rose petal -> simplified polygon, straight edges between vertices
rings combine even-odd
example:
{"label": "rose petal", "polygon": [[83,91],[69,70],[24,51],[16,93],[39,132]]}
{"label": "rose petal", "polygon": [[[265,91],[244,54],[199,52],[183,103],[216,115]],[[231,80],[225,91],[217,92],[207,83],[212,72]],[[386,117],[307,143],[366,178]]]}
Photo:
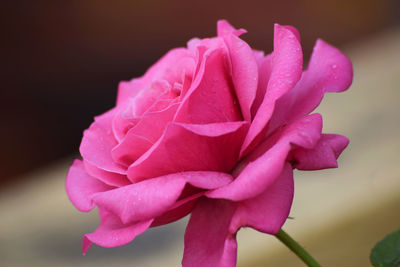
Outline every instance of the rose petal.
{"label": "rose petal", "polygon": [[82,156],[84,160],[97,167],[103,170],[116,173],[122,174],[126,174],[126,169],[122,165],[116,164],[113,160],[111,156],[111,150],[118,144],[116,140],[113,135],[112,128],[112,120],[117,110],[113,109],[95,118],[95,120],[88,129],[84,131],[83,138],[80,147],[80,151]]}
{"label": "rose petal", "polygon": [[235,233],[230,232],[230,226],[232,217],[236,209],[236,204],[232,202],[221,200],[214,200],[203,198],[198,201],[195,208],[192,213],[185,234],[185,245],[182,266],[187,267],[219,266],[230,267],[236,266],[237,248],[236,238]]}
{"label": "rose petal", "polygon": [[[188,184],[194,188],[207,189],[213,189],[218,188],[225,185],[229,183],[233,180],[232,176],[226,173],[213,172],[203,171],[198,172],[184,172],[179,174],[186,180]],[[183,193],[171,208],[153,221],[152,227],[170,223],[179,219],[185,216],[190,213],[194,206],[198,198],[204,195],[205,191],[199,191],[201,193],[191,194],[187,197],[182,198]]]}
{"label": "rose petal", "polygon": [[276,24],[274,34],[274,51],[272,55],[271,71],[265,96],[263,101],[258,109],[245,140],[241,152],[241,156],[246,154],[254,148],[261,140],[266,131],[266,127],[269,121],[275,107],[275,101],[278,99],[294,86],[298,81],[302,72],[302,53],[301,46],[297,37],[292,28],[289,28]]}
{"label": "rose petal", "polygon": [[346,147],[350,141],[345,136],[334,134],[323,134],[320,139],[316,146],[312,149],[304,149],[300,148],[293,151],[293,157],[297,163],[293,166],[300,170],[316,170],[330,168],[337,168],[337,159],[341,153]]}
{"label": "rose petal", "polygon": [[135,96],[139,91],[144,90],[150,88],[154,80],[163,79],[177,81],[181,78],[180,75],[185,72],[190,73],[194,71],[194,64],[193,55],[187,49],[183,48],[176,48],[171,50],[146,71],[146,73],[140,78],[133,79],[127,82],[121,82],[118,89],[117,104],[118,105],[127,100]]}
{"label": "rose petal", "polygon": [[136,135],[132,132],[128,132],[124,139],[122,139],[120,144],[113,148],[111,152],[112,157],[114,161],[122,165],[127,166],[131,164],[147,151],[153,144],[153,143],[144,137]]}
{"label": "rose petal", "polygon": [[152,220],[142,221],[126,225],[121,222],[118,217],[104,210],[100,210],[100,217],[101,223],[99,227],[92,233],[84,235],[83,240],[82,246],[83,254],[85,255],[87,250],[89,249],[92,243],[105,247],[115,247],[124,245],[130,242],[138,235],[144,232],[151,226]]}
{"label": "rose petal", "polygon": [[222,36],[232,34],[239,36],[247,32],[246,30],[242,29],[235,29],[228,21],[224,20],[219,20],[217,23],[217,34],[218,36]]}
{"label": "rose petal", "polygon": [[171,86],[166,80],[161,79],[157,80],[153,80],[150,86],[145,89],[140,91],[135,97],[136,98],[131,99],[131,106],[133,117],[140,117],[153,106],[162,95],[171,90]]}
{"label": "rose petal", "polygon": [[270,54],[261,59],[260,58],[258,63],[259,67],[259,71],[258,84],[255,98],[253,104],[251,108],[251,113],[252,117],[254,117],[263,101],[264,101],[264,96],[265,96],[273,66],[272,63],[272,54]]}
{"label": "rose petal", "polygon": [[167,126],[163,136],[159,139],[155,145],[144,154],[128,168],[128,178],[135,182],[176,172],[206,170],[213,171],[228,172],[233,168],[237,161],[240,147],[248,128],[248,122],[229,122],[225,123],[218,123],[197,125],[191,124],[171,123]]}
{"label": "rose petal", "polygon": [[274,183],[263,192],[257,196],[253,198],[240,202],[232,220],[233,222],[233,228],[238,230],[241,226],[251,227],[259,231],[270,234],[276,234],[280,229],[286,220],[289,214],[294,194],[294,185],[292,168],[290,164],[286,163],[281,173]]}
{"label": "rose petal", "polygon": [[74,161],[68,172],[66,183],[66,191],[68,196],[70,200],[73,204],[78,210],[83,212],[87,212],[93,209],[94,205],[92,198],[96,193],[105,191],[113,189],[114,187],[109,186],[88,175],[81,160],[74,160]]}
{"label": "rose petal", "polygon": [[100,209],[104,209],[117,215],[124,224],[151,219],[161,215],[165,212],[176,206],[176,203],[187,183],[197,188],[204,189],[214,189],[227,184],[234,179],[228,174],[216,172],[204,171],[206,172],[199,171],[197,172],[181,172],[143,181],[98,194],[92,199]]}
{"label": "rose petal", "polygon": [[96,195],[93,200],[100,210],[103,209],[107,210],[118,216],[123,224],[126,224],[139,221],[149,220],[160,215],[171,207],[180,195],[186,183],[185,180],[178,176],[171,176],[169,177],[165,177],[146,180],[138,183],[122,187]]}
{"label": "rose petal", "polygon": [[[176,48],[171,50],[159,60],[152,66],[148,69],[143,77],[144,80],[150,84],[155,80],[160,79],[160,78],[169,80],[166,74],[173,75],[179,75],[182,73],[176,73],[172,70],[176,64],[182,62],[182,60],[187,63],[189,62],[194,63],[194,61],[187,60],[187,58],[193,58],[193,55],[185,48]],[[189,70],[193,70],[193,66],[190,64],[185,67],[178,68],[180,72],[185,69]],[[175,80],[179,77],[174,76],[173,79]]]}
{"label": "rose petal", "polygon": [[185,96],[173,121],[185,123],[201,124],[242,120],[239,108],[235,103],[235,95],[232,88],[229,73],[229,69],[227,68],[225,51],[220,48],[207,50],[203,57],[203,62],[192,86]]}
{"label": "rose petal", "polygon": [[305,148],[312,149],[317,143],[320,137],[322,128],[322,117],[318,114],[312,114],[295,122],[283,129],[282,133],[277,133],[262,144],[237,168],[242,169],[234,181],[228,185],[206,193],[206,196],[212,198],[221,198],[235,201],[239,201],[254,197],[261,193],[274,183],[277,178],[282,171],[288,154],[294,145]]}
{"label": "rose petal", "polygon": [[247,43],[236,36],[236,35],[231,34],[224,36],[224,40],[228,48],[230,57],[232,79],[236,95],[240,105],[243,117],[247,121],[251,121],[251,107],[256,95],[258,82],[258,68],[254,53]]}
{"label": "rose petal", "polygon": [[113,119],[112,120],[112,128],[113,134],[115,138],[118,143],[122,141],[126,134],[131,128],[135,126],[140,119],[140,117],[134,117],[132,109],[132,104],[131,106],[132,101],[127,101],[124,103],[119,105]]}
{"label": "rose petal", "polygon": [[132,183],[129,180],[126,175],[112,172],[106,171],[95,166],[85,160],[83,161],[86,172],[91,176],[99,180],[108,185],[117,187],[124,186]]}
{"label": "rose petal", "polygon": [[139,122],[132,128],[128,132],[123,139],[111,152],[112,157],[115,162],[128,166],[136,160],[154,144],[162,134],[168,122],[170,122],[174,116],[178,106],[177,104],[173,104],[164,110],[157,112],[149,112],[145,113]]}
{"label": "rose petal", "polygon": [[130,99],[135,97],[140,91],[148,86],[142,78],[136,78],[129,81],[121,81],[118,86],[117,101],[117,106],[121,105],[126,101]]}
{"label": "rose petal", "polygon": [[179,206],[175,206],[161,215],[155,218],[151,226],[151,227],[155,227],[171,223],[180,219],[188,215],[193,209],[197,201],[197,198],[201,196],[196,196],[196,198],[188,198],[181,202]]}
{"label": "rose petal", "polygon": [[347,89],[351,85],[353,77],[352,62],[341,52],[336,48],[330,45],[319,39],[317,41],[312,54],[307,72],[309,72],[311,77],[314,77],[314,79],[319,78],[321,83],[324,87],[323,88],[324,92],[341,92]]}
{"label": "rose petal", "polygon": [[290,25],[285,25],[284,27],[288,30],[290,30],[295,36],[300,43],[301,41],[300,34],[296,28]]}
{"label": "rose petal", "polygon": [[303,74],[301,79],[296,86],[277,101],[275,111],[270,123],[269,132],[284,124],[310,113],[319,105],[325,92],[340,92],[345,90],[351,85],[353,73],[351,61],[337,49],[318,39],[313,51],[308,68]]}
{"label": "rose petal", "polygon": [[253,49],[252,52],[253,50],[254,57],[256,61],[258,67],[259,69],[261,65],[263,60],[264,60],[266,56],[265,55],[264,51],[257,50]]}
{"label": "rose petal", "polygon": [[226,185],[231,182],[233,178],[230,174],[221,172],[205,171],[195,171],[191,172],[190,171],[186,172],[183,172],[178,175],[180,175],[190,184],[198,188],[205,189],[214,189]]}

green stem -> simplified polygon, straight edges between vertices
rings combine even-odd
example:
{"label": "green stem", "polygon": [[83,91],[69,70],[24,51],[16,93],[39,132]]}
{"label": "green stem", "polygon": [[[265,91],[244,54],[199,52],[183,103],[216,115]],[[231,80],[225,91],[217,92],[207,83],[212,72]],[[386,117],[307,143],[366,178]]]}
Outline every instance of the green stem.
{"label": "green stem", "polygon": [[321,267],[321,265],[301,246],[284,231],[281,229],[275,236],[283,243],[301,259],[307,266],[312,267]]}

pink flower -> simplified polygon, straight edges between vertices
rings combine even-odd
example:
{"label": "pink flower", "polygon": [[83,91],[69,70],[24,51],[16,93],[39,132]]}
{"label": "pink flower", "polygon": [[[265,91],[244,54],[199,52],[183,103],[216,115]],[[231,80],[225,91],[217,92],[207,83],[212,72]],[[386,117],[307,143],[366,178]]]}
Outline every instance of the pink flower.
{"label": "pink flower", "polygon": [[185,48],[172,49],[145,73],[143,77],[119,84],[116,107],[97,117],[83,137],[80,149],[83,160],[75,160],[69,171],[66,187],[69,198],[78,210],[88,212],[95,206],[99,208],[101,224],[96,231],[84,236],[83,245],[84,254],[92,243],[107,247],[121,246],[131,241],[148,228],[169,223],[191,214],[185,237],[183,266],[236,266],[236,244],[235,234],[242,227],[251,227],[264,233],[276,234],[287,219],[293,198],[293,169],[312,170],[337,167],[336,160],[348,143],[347,137],[333,134],[322,134],[322,119],[319,113],[310,114],[320,103],[325,92],[342,92],[350,86],[352,79],[352,63],[337,49],[320,40],[316,42],[307,70],[302,72],[303,61],[299,35],[294,27],[275,25],[274,51],[268,55],[252,49],[239,36],[246,31],[234,29],[226,20],[218,21],[218,36],[210,39],[192,39]]}

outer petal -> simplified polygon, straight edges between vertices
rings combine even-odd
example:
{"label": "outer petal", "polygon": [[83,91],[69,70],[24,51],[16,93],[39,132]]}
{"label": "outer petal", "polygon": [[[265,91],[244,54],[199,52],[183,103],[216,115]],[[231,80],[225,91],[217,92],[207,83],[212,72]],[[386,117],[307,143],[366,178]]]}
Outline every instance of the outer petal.
{"label": "outer petal", "polygon": [[[254,116],[258,110],[261,104],[264,100],[265,95],[271,75],[272,71],[276,64],[274,64],[275,50],[274,52],[264,57],[257,56],[258,60],[257,60],[259,67],[259,79],[256,96],[255,100],[251,109],[252,116]],[[284,28],[292,33],[297,38],[300,44],[300,36],[298,31],[294,27],[290,26],[284,26]]]}
{"label": "outer petal", "polygon": [[128,178],[132,181],[138,181],[167,174],[185,171],[194,171],[203,170],[228,172],[233,168],[237,161],[241,143],[248,128],[248,122],[229,122],[225,123],[219,123],[199,125],[190,124],[170,123],[167,127],[162,137],[158,140],[156,144],[131,165],[128,170]]}
{"label": "outer petal", "polygon": [[174,176],[166,177],[151,179],[105,192],[94,197],[95,204],[101,209],[109,210],[120,218],[122,223],[126,224],[139,221],[149,220],[160,215],[171,207],[180,195],[185,185],[185,180],[180,177]]}
{"label": "outer petal", "polygon": [[152,222],[152,220],[142,221],[126,225],[121,222],[118,217],[104,210],[100,210],[100,215],[101,223],[95,232],[88,234],[84,235],[82,247],[84,256],[92,243],[105,247],[112,247],[121,246],[126,244],[130,242],[138,235],[142,233],[148,229]]}
{"label": "outer petal", "polygon": [[178,220],[188,215],[193,209],[196,203],[198,198],[205,194],[203,193],[196,195],[196,197],[194,198],[189,198],[185,199],[175,206],[160,216],[156,217],[153,222],[151,226],[152,227],[156,227],[162,225],[168,224]]}
{"label": "outer petal", "polygon": [[174,120],[178,122],[200,124],[231,121],[238,121],[242,119],[239,108],[235,103],[235,94],[232,88],[226,57],[226,52],[221,47],[214,49],[210,49],[205,52],[199,71],[191,88],[184,98],[181,105],[178,110]]}
{"label": "outer petal", "polygon": [[[180,173],[184,176],[188,183],[182,193],[179,199],[169,210],[153,220],[152,227],[166,224],[177,220],[185,216],[190,213],[199,197],[203,196],[206,191],[198,189],[215,189],[230,183],[234,178],[230,175],[225,173],[211,172],[190,172]],[[186,198],[185,191],[190,193]],[[187,189],[193,189],[191,190],[186,190]],[[196,193],[196,189],[198,193]]]}
{"label": "outer petal", "polygon": [[199,197],[203,196],[206,191],[201,189],[206,189],[208,190],[218,188],[222,186],[226,185],[232,181],[233,177],[226,173],[211,172],[205,171],[198,172],[188,172],[180,173],[187,181],[185,188],[179,198],[171,208],[153,221],[152,226],[157,226],[166,224],[177,220],[185,216],[190,213]]}
{"label": "outer petal", "polygon": [[340,92],[345,90],[351,85],[353,74],[352,65],[349,59],[337,49],[318,39],[314,48],[307,71],[304,72],[300,81],[293,89],[277,101],[275,111],[270,123],[269,132],[284,124],[310,113],[319,105],[325,92]]}
{"label": "outer petal", "polygon": [[247,227],[251,227],[259,231],[270,234],[276,234],[280,229],[286,220],[289,214],[293,198],[294,192],[293,172],[290,164],[286,163],[281,173],[274,183],[258,196],[239,203],[236,211],[233,217],[233,228],[238,229],[243,226]]}
{"label": "outer petal", "polygon": [[232,267],[236,266],[237,248],[236,237],[236,233],[230,231],[230,226],[232,217],[236,209],[236,203],[222,200],[213,200],[204,198],[199,200],[191,215],[191,217],[185,233],[185,245],[184,254],[182,262],[182,267],[201,267],[205,266],[222,267]]}
{"label": "outer petal", "polygon": [[177,207],[178,198],[183,198],[182,194],[184,189],[187,184],[202,189],[214,189],[227,184],[234,179],[228,174],[216,172],[203,171],[197,172],[181,172],[143,181],[133,184],[98,194],[92,199],[100,209],[104,209],[116,215],[120,218],[122,223],[126,224],[138,221],[143,221],[154,218],[161,215],[165,212]]}
{"label": "outer petal", "polygon": [[254,148],[260,141],[265,133],[267,125],[275,108],[275,102],[298,82],[302,72],[302,50],[297,36],[292,27],[289,28],[275,24],[274,41],[274,51],[272,57],[270,79],[269,77],[266,93],[262,102],[258,109],[245,140],[242,148],[241,155],[244,155]]}
{"label": "outer petal", "polygon": [[[313,53],[311,57],[310,62],[308,69],[309,75],[315,79],[314,81],[317,82],[317,78],[319,78],[320,86],[323,86],[322,90],[325,92],[341,92],[347,89],[351,85],[353,77],[353,73],[351,61],[341,52],[336,48],[328,44],[321,40],[317,40]],[[319,74],[317,77],[317,73]]]}
{"label": "outer petal", "polygon": [[114,117],[116,111],[117,110],[113,109],[95,118],[95,122],[91,125],[89,129],[85,130],[83,138],[80,147],[80,151],[83,158],[91,164],[105,171],[107,171],[122,174],[126,174],[126,168],[114,162],[111,156],[111,150],[118,144],[112,133],[112,120]]}
{"label": "outer petal", "polygon": [[195,187],[208,190],[218,188],[222,186],[226,185],[232,181],[233,177],[229,174],[221,172],[205,171],[194,171],[192,172],[184,172],[177,174],[182,176],[188,183]]}
{"label": "outer petal", "polygon": [[68,172],[66,183],[66,191],[68,196],[70,200],[79,211],[87,212],[94,208],[94,204],[92,198],[96,193],[105,191],[113,189],[114,187],[109,186],[101,182],[87,174],[84,167],[83,162],[79,160],[74,160],[74,161]]}
{"label": "outer petal", "polygon": [[312,114],[295,122],[282,130],[282,132],[278,132],[263,143],[243,162],[237,167],[239,174],[233,182],[224,187],[206,193],[206,197],[217,198],[222,198],[235,201],[239,201],[254,197],[261,193],[274,183],[277,178],[282,171],[287,157],[294,145],[300,147],[311,149],[316,145],[321,135],[322,123],[322,117],[318,114]]}
{"label": "outer petal", "polygon": [[348,138],[344,136],[333,134],[323,134],[321,138],[315,148],[311,149],[302,149],[300,148],[293,151],[293,157],[296,163],[294,167],[300,170],[316,170],[330,168],[337,168],[337,159],[343,150],[345,149],[349,142]]}

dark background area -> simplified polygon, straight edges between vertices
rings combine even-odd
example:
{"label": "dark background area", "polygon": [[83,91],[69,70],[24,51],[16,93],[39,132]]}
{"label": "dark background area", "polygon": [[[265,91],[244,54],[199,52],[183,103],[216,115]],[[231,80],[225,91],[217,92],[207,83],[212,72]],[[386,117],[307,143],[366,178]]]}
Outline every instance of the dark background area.
{"label": "dark background area", "polygon": [[317,0],[289,1],[170,1],[141,0],[133,1],[88,1],[70,0],[66,1],[2,1],[0,9],[1,40],[0,139],[0,184],[11,183],[24,173],[78,152],[82,131],[89,126],[94,116],[104,112],[114,105],[118,82],[142,75],[148,67],[171,48],[184,45],[191,37],[207,37],[215,35],[217,19],[226,18],[235,26],[247,29],[249,33],[242,37],[253,47],[269,53],[272,49],[273,23],[288,24],[299,28],[306,60],[317,37],[341,47],[349,43],[362,40],[370,35],[399,24],[399,0],[389,0],[321,1]]}

